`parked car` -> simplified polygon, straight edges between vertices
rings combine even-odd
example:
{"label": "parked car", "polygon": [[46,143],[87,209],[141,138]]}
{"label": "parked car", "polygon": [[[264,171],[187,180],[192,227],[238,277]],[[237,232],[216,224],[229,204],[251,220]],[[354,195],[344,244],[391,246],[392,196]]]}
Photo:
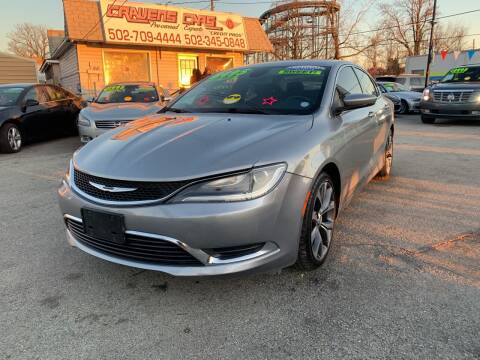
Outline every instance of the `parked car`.
{"label": "parked car", "polygon": [[117,83],[111,84],[105,87],[96,98],[91,99],[90,105],[81,111],[78,118],[78,128],[81,141],[85,143],[97,137],[107,131],[139,118],[156,113],[170,101],[170,96],[167,90],[157,86],[153,83],[137,82],[132,82],[128,83]]}
{"label": "parked car", "polygon": [[389,92],[381,85],[377,83],[378,86],[383,95],[389,99],[393,103],[394,107],[394,112],[396,112],[396,113],[400,110],[402,105],[400,97],[399,97],[391,92]]}
{"label": "parked car", "polygon": [[418,92],[408,90],[407,88],[400,84],[392,82],[377,82],[378,85],[383,93],[394,95],[400,99],[400,106],[396,112],[400,114],[406,114],[413,111],[419,111],[419,106],[422,94]]}
{"label": "parked car", "polygon": [[420,75],[412,74],[402,74],[398,75],[387,75],[377,76],[375,80],[382,82],[395,82],[401,84],[406,88],[411,91],[422,92],[425,87],[425,77]]}
{"label": "parked car", "polygon": [[430,86],[424,90],[422,100],[420,104],[422,123],[433,124],[436,118],[459,119],[467,119],[480,120],[480,65],[467,65],[451,69],[442,79],[439,83]]}
{"label": "parked car", "polygon": [[29,141],[48,138],[61,135],[72,135],[76,133],[76,120],[82,104],[81,98],[60,87],[51,85],[21,84],[0,85],[0,152],[11,153],[20,151],[23,145]]}
{"label": "parked car", "polygon": [[296,263],[301,269],[312,270],[323,264],[331,246],[337,215],[348,203],[354,194],[375,176],[386,178],[390,175],[393,157],[394,113],[392,103],[382,96],[373,79],[361,68],[345,61],[287,61],[253,65],[217,73],[202,81],[175,100],[159,114],[143,118],[104,134],[75,153],[58,193],[70,244],[94,256],[120,264],[185,276],[212,275],[283,268]]}

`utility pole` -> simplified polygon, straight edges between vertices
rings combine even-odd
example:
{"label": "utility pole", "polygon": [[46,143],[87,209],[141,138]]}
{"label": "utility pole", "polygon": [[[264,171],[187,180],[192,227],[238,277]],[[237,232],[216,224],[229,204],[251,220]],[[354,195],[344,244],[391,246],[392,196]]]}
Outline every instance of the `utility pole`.
{"label": "utility pole", "polygon": [[425,82],[425,89],[428,85],[430,72],[430,65],[432,60],[433,44],[434,28],[436,15],[437,1],[438,0],[434,0],[433,11],[433,13],[431,23],[431,28],[429,44],[429,49],[428,54],[426,71]]}
{"label": "utility pole", "polygon": [[213,11],[214,11],[214,0],[210,0],[210,10]]}

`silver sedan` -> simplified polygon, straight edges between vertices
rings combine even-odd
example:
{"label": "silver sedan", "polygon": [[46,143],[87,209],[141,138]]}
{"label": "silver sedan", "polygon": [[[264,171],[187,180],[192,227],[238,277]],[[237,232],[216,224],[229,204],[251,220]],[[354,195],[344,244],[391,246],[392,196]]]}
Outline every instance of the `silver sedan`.
{"label": "silver sedan", "polygon": [[400,99],[400,104],[397,109],[398,114],[407,114],[413,111],[419,111],[419,107],[422,96],[422,93],[416,91],[412,91],[407,88],[403,85],[398,83],[390,82],[378,82],[378,85],[382,93],[386,94],[388,96],[395,96]]}
{"label": "silver sedan", "polygon": [[213,275],[279,269],[295,264],[305,270],[315,269],[323,263],[331,247],[337,215],[349,202],[354,194],[374,177],[388,178],[392,169],[394,122],[392,103],[383,96],[372,78],[361,68],[351,63],[338,61],[292,61],[260,64],[234,69],[212,75],[178,98],[159,114],[134,121],[100,136],[75,153],[58,192],[69,243],[89,254],[115,263],[182,276]]}
{"label": "silver sedan", "polygon": [[90,100],[90,104],[79,113],[77,124],[81,142],[85,143],[114,128],[145,116],[154,114],[167,104],[170,99],[168,91],[149,82],[130,82],[128,83],[116,83],[106,86],[97,97]]}

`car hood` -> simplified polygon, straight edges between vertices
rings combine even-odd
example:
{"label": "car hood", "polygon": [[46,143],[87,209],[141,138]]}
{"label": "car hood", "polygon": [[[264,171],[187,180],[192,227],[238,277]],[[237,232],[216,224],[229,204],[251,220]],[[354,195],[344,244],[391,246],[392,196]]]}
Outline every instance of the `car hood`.
{"label": "car hood", "polygon": [[411,91],[401,91],[399,92],[394,92],[393,94],[401,98],[414,100],[417,99],[421,99],[423,93]]}
{"label": "car hood", "polygon": [[480,82],[473,83],[469,82],[457,82],[455,83],[438,83],[432,86],[433,91],[434,90],[479,90],[480,92]]}
{"label": "car hood", "polygon": [[140,118],[158,112],[163,106],[157,102],[151,103],[118,103],[106,104],[92,103],[87,107],[81,110],[81,114],[90,120],[96,121],[97,120],[131,120]]}
{"label": "car hood", "polygon": [[283,149],[310,129],[312,124],[312,116],[279,116],[236,114],[191,114],[179,116],[169,116],[164,113],[137,120],[104,134],[90,142],[74,156],[75,167],[90,174],[108,178],[150,181],[169,181],[199,178],[216,174],[247,169],[257,164],[264,164],[285,161],[281,156]]}

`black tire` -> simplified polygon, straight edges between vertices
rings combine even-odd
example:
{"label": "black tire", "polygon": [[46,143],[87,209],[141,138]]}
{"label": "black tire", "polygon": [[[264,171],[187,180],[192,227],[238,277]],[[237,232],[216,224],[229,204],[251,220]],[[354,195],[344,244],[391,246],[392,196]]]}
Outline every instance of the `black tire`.
{"label": "black tire", "polygon": [[431,124],[435,123],[435,118],[430,116],[427,116],[422,114],[421,117],[421,119],[422,123],[427,124]]}
{"label": "black tire", "polygon": [[[299,270],[314,270],[321,266],[325,260],[331,247],[338,206],[336,194],[339,189],[336,189],[334,183],[328,173],[322,172],[315,181],[309,196],[304,216],[298,252],[298,256],[296,266]],[[327,208],[329,210],[324,212],[324,215],[319,215],[320,210],[325,208],[319,204],[319,196],[321,188],[328,189],[323,187],[325,183],[332,189],[330,200],[323,203],[328,203]],[[316,227],[322,239],[311,239]],[[329,233],[320,223],[325,223],[330,228]],[[329,234],[328,245],[324,248],[327,239],[323,236]],[[320,243],[317,247],[317,252],[315,255],[314,245]],[[315,224],[315,216],[318,220]],[[321,255],[318,251],[322,251]]]}
{"label": "black tire", "polygon": [[401,100],[401,104],[399,109],[397,113],[400,114],[408,114],[409,112],[409,108],[408,104],[405,100]]}
{"label": "black tire", "polygon": [[394,147],[393,136],[393,132],[391,129],[385,146],[384,157],[384,161],[383,166],[376,176],[376,178],[382,180],[386,180],[390,177],[391,171],[393,164]]}
{"label": "black tire", "polygon": [[5,153],[15,153],[20,151],[23,144],[23,140],[22,135],[19,129],[14,123],[8,123],[3,125],[0,129],[0,152]]}

